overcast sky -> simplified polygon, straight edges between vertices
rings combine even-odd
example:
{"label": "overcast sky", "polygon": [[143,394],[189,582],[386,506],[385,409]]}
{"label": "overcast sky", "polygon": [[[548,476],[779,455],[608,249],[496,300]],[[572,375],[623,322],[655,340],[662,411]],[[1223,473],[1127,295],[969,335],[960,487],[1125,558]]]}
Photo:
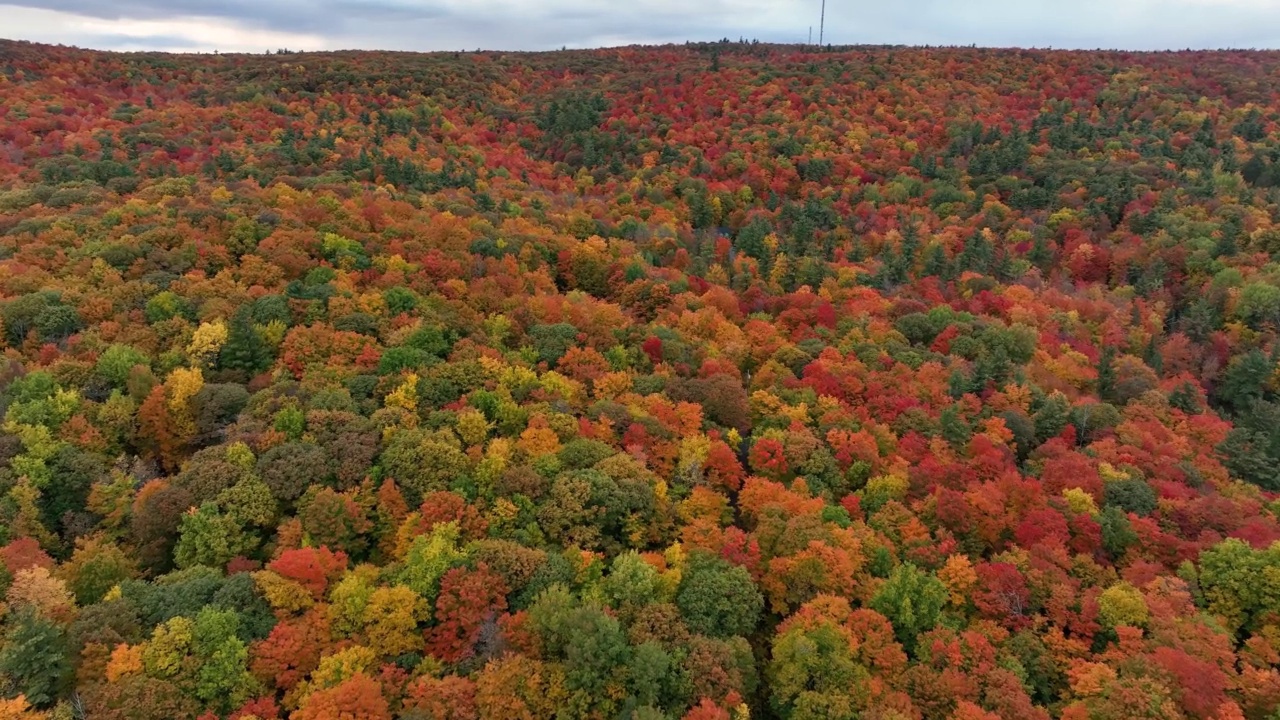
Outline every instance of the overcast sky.
{"label": "overcast sky", "polygon": [[[280,48],[300,50],[359,49],[429,50],[492,49],[530,50],[744,38],[773,42],[805,42],[811,25],[817,40],[820,0],[445,0],[0,0],[0,37],[118,50],[257,52]],[[828,0],[826,38],[829,43],[946,44],[1031,47],[1156,49],[1280,47],[1280,0]]]}

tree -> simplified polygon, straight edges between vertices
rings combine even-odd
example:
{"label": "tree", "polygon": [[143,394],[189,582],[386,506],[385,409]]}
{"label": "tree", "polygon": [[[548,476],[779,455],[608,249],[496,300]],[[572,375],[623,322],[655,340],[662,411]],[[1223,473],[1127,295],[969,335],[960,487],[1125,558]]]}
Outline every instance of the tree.
{"label": "tree", "polygon": [[123,580],[136,576],[137,570],[135,561],[115,544],[100,535],[90,538],[77,540],[76,548],[70,560],[62,567],[62,571],[69,579],[69,586],[81,606],[98,602],[106,593]]}
{"label": "tree", "polygon": [[703,553],[695,553],[690,556],[675,597],[675,602],[686,622],[693,631],[715,637],[725,637],[750,634],[758,623],[763,606],[763,598],[746,569]]}
{"label": "tree", "polygon": [[201,565],[216,568],[224,567],[231,559],[252,549],[256,543],[245,531],[238,519],[221,511],[215,503],[206,503],[198,509],[192,509],[182,517],[179,528],[179,537],[174,550],[174,560],[178,567],[185,568]]}
{"label": "tree", "polygon": [[390,720],[392,716],[387,702],[377,681],[362,672],[359,672],[333,687],[315,691],[304,699],[298,710],[291,714],[291,720],[331,720],[338,718],[345,720]]}
{"label": "tree", "polygon": [[113,344],[99,356],[95,369],[96,373],[117,388],[124,388],[134,367],[141,365],[146,366],[150,365],[150,360],[144,353],[129,345]]}
{"label": "tree", "polygon": [[1156,508],[1156,494],[1149,484],[1139,478],[1130,478],[1115,480],[1105,483],[1104,502],[1104,507],[1115,507],[1127,512],[1142,516],[1150,515]]}
{"label": "tree", "polygon": [[38,707],[48,706],[61,697],[71,678],[71,669],[66,652],[66,639],[64,631],[50,620],[42,617],[33,609],[19,609],[15,615],[7,620],[3,643],[0,647],[0,686],[8,696],[20,693],[31,703]]}
{"label": "tree", "polygon": [[420,677],[411,682],[406,688],[404,706],[406,710],[415,711],[424,717],[436,720],[479,720],[476,702],[476,684],[472,679],[455,675],[449,675],[442,678]]}
{"label": "tree", "polygon": [[128,675],[114,682],[98,683],[87,686],[83,694],[84,707],[94,717],[109,720],[169,720],[180,717],[196,717],[200,711],[199,704],[190,692],[169,681],[142,675]]}
{"label": "tree", "polygon": [[462,559],[463,555],[457,548],[458,530],[456,523],[443,523],[435,526],[429,534],[415,537],[409,549],[397,578],[398,582],[412,589],[433,605],[438,595],[440,581],[454,563]]}
{"label": "tree", "polygon": [[981,563],[976,568],[978,580],[974,593],[974,603],[978,610],[991,619],[1016,628],[1027,622],[1031,611],[1031,597],[1024,577],[1014,565],[1007,563]]}
{"label": "tree", "polygon": [[1127,582],[1122,582],[1111,586],[1102,592],[1098,599],[1099,617],[1105,625],[1113,628],[1120,625],[1135,627],[1145,627],[1149,617],[1149,610],[1147,604],[1140,591]]}
{"label": "tree", "polygon": [[248,374],[252,374],[264,371],[271,364],[273,357],[271,350],[253,326],[250,315],[247,308],[236,313],[227,330],[227,337],[217,353],[217,363],[220,368],[240,371]]}
{"label": "tree", "polygon": [[376,648],[384,654],[393,657],[422,648],[422,639],[416,628],[420,621],[429,615],[429,609],[424,600],[410,588],[403,586],[394,586],[374,589],[369,595],[360,620],[366,639],[370,646]]}
{"label": "tree", "polygon": [[559,665],[540,661],[512,652],[490,662],[476,677],[476,706],[482,718],[510,718],[514,720],[534,720],[554,716],[565,707],[567,696],[564,673]]}
{"label": "tree", "polygon": [[267,565],[267,569],[296,582],[311,593],[316,600],[323,598],[329,585],[346,571],[348,563],[347,555],[340,551],[335,552],[324,546],[317,548],[300,548],[285,550],[277,558]]}
{"label": "tree", "polygon": [[[794,620],[781,626],[772,643],[772,658],[767,669],[770,706],[779,716],[788,720],[816,720],[820,718],[855,718],[864,707],[869,697],[870,672],[853,657],[852,649],[856,644],[849,631],[834,617],[820,615],[812,617],[802,609],[793,616]],[[826,602],[821,598],[814,603]]]}
{"label": "tree", "polygon": [[195,679],[194,694],[208,706],[226,713],[241,704],[257,690],[256,682],[247,669],[247,648],[238,635],[240,619],[236,611],[206,608],[196,616],[191,635],[191,652],[200,662]]}
{"label": "tree", "polygon": [[933,628],[937,623],[941,610],[948,600],[949,594],[945,585],[935,577],[920,570],[910,563],[904,563],[898,567],[872,598],[869,606],[889,619],[893,625],[897,640],[910,652],[914,648],[917,636]]}
{"label": "tree", "polygon": [[292,502],[302,495],[310,485],[322,483],[331,475],[331,464],[328,456],[322,448],[311,443],[289,442],[272,448],[261,455],[257,462],[257,472],[276,498],[284,502]]}
{"label": "tree", "polygon": [[1225,540],[1201,553],[1198,579],[1210,612],[1224,619],[1228,628],[1233,630],[1252,629],[1269,613],[1280,611],[1280,574],[1276,570],[1280,565],[1280,547],[1274,546],[1265,550],[1256,550],[1243,541],[1234,538]]}
{"label": "tree", "polygon": [[457,663],[473,656],[486,626],[496,628],[497,617],[506,609],[507,589],[501,578],[483,565],[472,571],[462,568],[452,568],[442,577],[434,614],[435,626],[428,634],[428,650],[434,656],[450,663]]}
{"label": "tree", "polygon": [[639,608],[657,601],[661,591],[659,574],[656,568],[634,551],[629,551],[614,558],[609,573],[604,579],[602,590],[611,607],[626,612],[633,612]]}

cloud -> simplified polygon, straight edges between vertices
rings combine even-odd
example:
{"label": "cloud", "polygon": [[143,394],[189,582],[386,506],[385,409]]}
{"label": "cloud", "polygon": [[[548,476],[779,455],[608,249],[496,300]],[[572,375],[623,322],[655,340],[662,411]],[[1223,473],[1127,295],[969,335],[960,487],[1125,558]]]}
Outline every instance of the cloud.
{"label": "cloud", "polygon": [[[9,0],[0,6],[3,36],[100,48],[259,52],[280,47],[309,50],[336,49],[451,50],[479,48],[529,50],[747,37],[772,42],[804,42],[811,25],[816,39],[821,0],[634,0],[618,3],[589,0],[198,0]],[[827,0],[826,41],[833,43],[911,44],[1153,49],[1236,47],[1280,47],[1280,3],[1275,0],[1063,0]]]}

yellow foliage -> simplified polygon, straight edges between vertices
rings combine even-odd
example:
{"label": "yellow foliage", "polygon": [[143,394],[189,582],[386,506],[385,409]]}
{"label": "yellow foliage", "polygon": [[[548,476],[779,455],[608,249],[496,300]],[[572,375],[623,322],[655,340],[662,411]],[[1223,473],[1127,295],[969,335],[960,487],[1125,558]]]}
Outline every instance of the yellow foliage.
{"label": "yellow foliage", "polygon": [[708,456],[711,445],[709,438],[704,434],[699,434],[688,436],[681,440],[678,453],[678,467],[680,472],[692,474],[700,472]]}
{"label": "yellow foliage", "polygon": [[273,610],[290,613],[298,613],[311,607],[314,601],[311,593],[298,583],[283,577],[269,570],[264,570],[253,573],[253,577],[255,584]]}
{"label": "yellow foliage", "polygon": [[473,408],[467,408],[459,412],[457,419],[457,431],[463,442],[469,446],[482,444],[486,440],[491,429],[491,425],[482,412]]}
{"label": "yellow foliage", "polygon": [[[538,385],[538,378],[537,373],[527,367],[515,366],[505,366],[500,369],[498,379],[500,386],[510,390]],[[487,359],[495,363],[499,361],[488,358],[482,358],[482,362]]]}
{"label": "yellow foliage", "polygon": [[187,352],[193,361],[203,365],[211,362],[223,346],[227,342],[229,334],[225,323],[220,319],[212,323],[208,322],[201,324],[195,331],[190,342],[187,347]]}
{"label": "yellow foliage", "polygon": [[420,513],[415,511],[407,514],[397,528],[392,553],[396,559],[401,560],[405,558],[413,544],[415,538],[421,534],[420,521]]}
{"label": "yellow foliage", "polygon": [[1099,607],[1099,617],[1106,626],[1113,627],[1122,625],[1141,628],[1145,626],[1149,618],[1149,609],[1141,592],[1128,582],[1120,582],[1104,590],[1098,599]]}
{"label": "yellow foliage", "polygon": [[182,661],[187,655],[192,642],[194,624],[191,619],[180,616],[171,619],[155,629],[149,642],[143,645],[142,656],[144,669],[147,675],[161,679],[175,676],[181,669]]}
{"label": "yellow foliage", "polygon": [[1062,494],[1068,505],[1073,512],[1079,514],[1097,515],[1098,509],[1095,500],[1088,492],[1077,487],[1065,489]]}
{"label": "yellow foliage", "polygon": [[540,382],[544,389],[559,396],[569,403],[575,403],[582,400],[586,394],[582,384],[555,371],[550,371],[541,375]]}
{"label": "yellow foliage", "polygon": [[331,627],[336,635],[346,636],[361,631],[364,626],[364,616],[378,576],[378,569],[371,565],[360,565],[348,572],[330,591],[330,604],[326,607]]}
{"label": "yellow foliage", "polygon": [[955,554],[948,557],[943,567],[938,570],[937,576],[947,588],[949,595],[949,602],[954,606],[961,607],[965,604],[977,580],[977,575],[968,556]]}
{"label": "yellow foliage", "polygon": [[888,499],[899,500],[905,498],[909,488],[909,482],[903,475],[888,474],[870,478],[862,491],[866,497],[883,497]]}
{"label": "yellow foliage", "polygon": [[168,403],[170,409],[176,413],[185,412],[189,407],[190,400],[202,389],[204,382],[201,370],[197,368],[177,368],[170,374],[166,383]]}
{"label": "yellow foliage", "polygon": [[1130,475],[1122,470],[1116,468],[1106,461],[1099,463],[1098,469],[1103,483],[1130,480]]}
{"label": "yellow foliage", "polygon": [[487,516],[490,525],[495,525],[501,527],[517,519],[521,509],[507,498],[498,498],[493,504]]}
{"label": "yellow foliage", "polygon": [[417,623],[427,615],[426,600],[405,585],[378,588],[371,594],[364,615],[366,641],[384,655],[393,657],[419,649],[422,644],[422,635],[417,629]]}
{"label": "yellow foliage", "polygon": [[368,673],[377,666],[378,653],[369,647],[356,645],[340,650],[333,654],[322,657],[316,670],[311,674],[307,689],[313,691],[336,686],[360,672]]}
{"label": "yellow foliage", "polygon": [[742,437],[739,431],[735,428],[730,428],[725,435],[725,443],[736,452],[739,450],[742,442]]}
{"label": "yellow foliage", "polygon": [[667,548],[663,553],[668,567],[677,570],[683,568],[685,561],[687,555],[681,543],[677,542]]}
{"label": "yellow foliage", "polygon": [[405,377],[405,381],[383,399],[386,408],[398,408],[405,411],[402,422],[411,427],[416,426],[418,404],[417,399],[417,385],[420,378],[414,373],[408,373]]}
{"label": "yellow foliage", "polygon": [[272,347],[279,347],[288,329],[284,322],[278,319],[273,319],[265,325],[258,324],[254,324],[253,329],[256,334],[265,342]]}

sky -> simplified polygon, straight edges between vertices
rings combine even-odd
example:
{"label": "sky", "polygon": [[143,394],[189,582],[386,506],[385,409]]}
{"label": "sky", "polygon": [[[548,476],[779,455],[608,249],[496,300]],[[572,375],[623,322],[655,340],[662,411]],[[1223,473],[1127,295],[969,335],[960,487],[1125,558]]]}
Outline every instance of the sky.
{"label": "sky", "polygon": [[[111,50],[156,50],[178,52],[261,52],[283,48],[295,50],[377,49],[394,50],[542,50],[743,38],[788,43],[807,41],[810,26],[817,41],[821,0],[435,0],[0,0],[0,37]],[[1194,48],[1280,48],[1280,0],[827,0],[825,40],[833,44],[961,45],[1152,50]]]}

